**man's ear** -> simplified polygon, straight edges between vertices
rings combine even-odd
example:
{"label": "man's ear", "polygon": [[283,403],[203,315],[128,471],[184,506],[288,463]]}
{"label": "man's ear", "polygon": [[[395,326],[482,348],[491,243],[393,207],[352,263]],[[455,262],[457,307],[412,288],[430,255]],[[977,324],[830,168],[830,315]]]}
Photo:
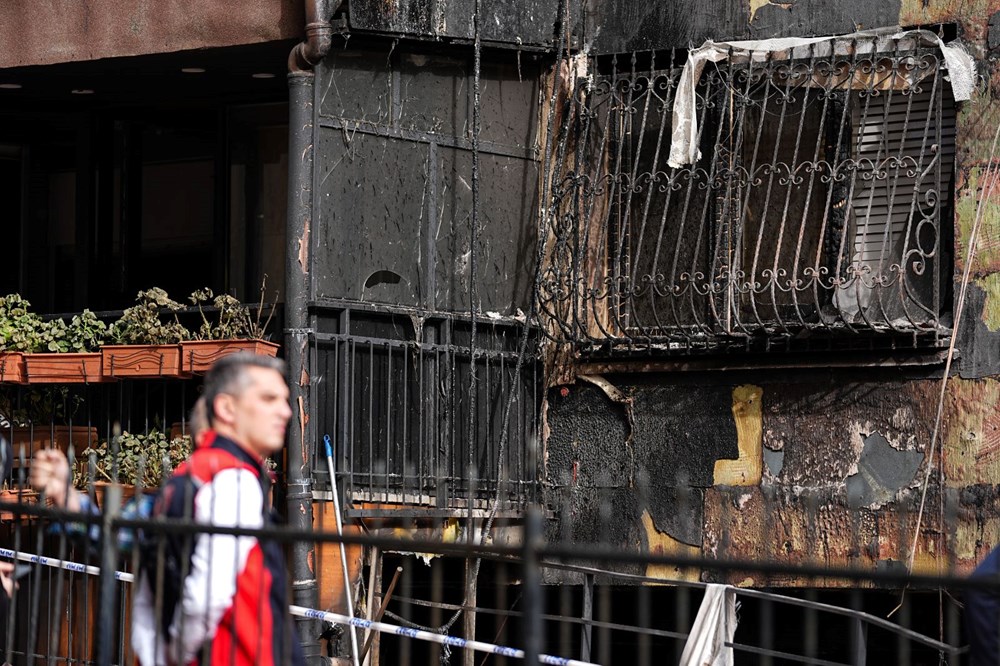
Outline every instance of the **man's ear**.
{"label": "man's ear", "polygon": [[213,403],[213,407],[215,416],[215,420],[224,424],[230,425],[235,422],[235,402],[233,396],[228,394],[221,393],[216,395]]}

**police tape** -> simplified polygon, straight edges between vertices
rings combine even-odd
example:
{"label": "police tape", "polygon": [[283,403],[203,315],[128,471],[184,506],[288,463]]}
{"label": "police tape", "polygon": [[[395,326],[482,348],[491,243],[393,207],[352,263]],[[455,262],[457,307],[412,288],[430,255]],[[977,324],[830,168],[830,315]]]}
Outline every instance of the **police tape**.
{"label": "police tape", "polygon": [[[322,620],[339,624],[349,624],[364,629],[466,649],[520,659],[524,658],[524,650],[473,640],[468,640],[453,636],[409,628],[391,624],[342,615],[335,613],[291,605],[288,609],[292,615]],[[17,551],[0,547],[0,557],[91,575],[100,575],[99,567]],[[556,666],[599,666],[593,663],[548,655],[539,655],[540,663]],[[127,583],[135,582],[134,574],[115,570],[115,579]]]}
{"label": "police tape", "polygon": [[[289,608],[292,615],[324,620],[332,623],[349,624],[361,628],[421,640],[513,658],[524,659],[524,650],[473,640],[468,640],[452,636],[375,621],[291,605]],[[554,666],[598,666],[592,663],[548,655],[539,655],[539,661],[544,664],[550,664]]]}
{"label": "police tape", "polygon": [[[27,553],[0,547],[0,557],[15,560],[39,564],[45,566],[64,569],[70,571],[92,575],[100,575],[100,569],[95,566],[86,565],[56,558],[51,558]],[[116,580],[129,583],[134,582],[134,575],[126,572],[116,571],[115,576]]]}

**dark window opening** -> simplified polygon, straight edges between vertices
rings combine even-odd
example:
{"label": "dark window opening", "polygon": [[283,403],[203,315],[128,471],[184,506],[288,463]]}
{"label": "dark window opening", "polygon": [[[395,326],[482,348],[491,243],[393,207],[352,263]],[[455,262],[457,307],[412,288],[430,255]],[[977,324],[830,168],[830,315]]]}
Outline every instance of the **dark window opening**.
{"label": "dark window opening", "polygon": [[[287,174],[287,90],[283,77],[251,77],[252,72],[284,71],[289,44],[279,43],[205,51],[52,65],[7,73],[32,85],[4,92],[3,124],[0,128],[0,178],[4,195],[0,204],[0,225],[8,252],[0,269],[0,289],[4,293],[20,292],[42,313],[121,309],[133,303],[138,290],[161,286],[182,303],[193,290],[206,286],[257,303],[266,274],[268,304],[283,292]],[[195,60],[204,67],[199,75],[181,71]],[[92,90],[88,95],[71,95],[70,88]]]}

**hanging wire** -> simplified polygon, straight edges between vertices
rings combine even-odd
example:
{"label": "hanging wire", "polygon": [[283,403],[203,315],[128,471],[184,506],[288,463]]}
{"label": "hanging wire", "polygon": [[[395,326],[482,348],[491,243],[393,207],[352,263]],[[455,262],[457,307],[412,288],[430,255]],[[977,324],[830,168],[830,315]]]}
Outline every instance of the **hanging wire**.
{"label": "hanging wire", "polygon": [[[480,34],[480,0],[476,0],[474,18],[474,79],[473,83],[474,107],[472,151],[473,155],[473,198],[472,249],[470,267],[470,298],[474,297],[475,269],[475,237],[479,208],[478,188],[480,91],[479,82],[481,49]],[[569,0],[564,0],[556,41],[557,47],[545,135],[546,139],[542,167],[544,171],[543,192],[547,192],[551,184],[551,163],[553,156],[553,146],[550,140],[555,122],[555,109],[562,77],[561,65],[568,47]],[[549,214],[543,203],[536,226],[536,251],[533,287],[530,291],[528,311],[524,313],[513,375],[516,379],[521,375],[530,339],[531,325],[537,318],[537,296],[543,275],[542,267],[545,250],[544,232]],[[480,546],[485,545],[496,518],[502,498],[501,478],[505,453],[510,437],[510,416],[516,394],[512,388],[506,400],[497,455],[498,480],[489,514],[480,535]],[[468,603],[468,593],[460,606],[443,625],[436,627],[421,625],[388,610],[384,614],[411,628],[446,634],[460,617]],[[470,310],[472,317],[471,355],[474,360],[475,325],[475,300],[471,299]],[[476,557],[469,577],[477,581],[483,558]],[[474,409],[470,413],[470,438],[473,434]],[[475,369],[473,364],[470,388],[475,388]],[[442,664],[447,663],[442,651]]]}

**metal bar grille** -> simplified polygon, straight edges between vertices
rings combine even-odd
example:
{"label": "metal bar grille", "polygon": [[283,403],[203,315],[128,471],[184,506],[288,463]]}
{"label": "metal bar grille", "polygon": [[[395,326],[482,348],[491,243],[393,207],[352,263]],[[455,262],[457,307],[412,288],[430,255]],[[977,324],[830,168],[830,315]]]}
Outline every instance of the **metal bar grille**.
{"label": "metal bar grille", "polygon": [[914,37],[867,42],[857,39],[799,48],[793,52],[737,53],[704,68],[696,92],[698,162],[676,168],[666,166],[684,54],[645,54],[567,62],[557,105],[557,127],[550,140],[556,143],[545,212],[548,236],[538,303],[550,335],[586,350],[658,349],[685,352],[743,349],[940,347],[950,334],[948,308],[950,200],[954,155],[954,105],[939,52]]}
{"label": "metal bar grille", "polygon": [[[475,432],[468,432],[470,353],[470,328],[467,320],[450,316],[422,316],[346,307],[320,314],[315,353],[318,376],[319,433],[331,434],[338,452],[338,474],[345,485],[345,495],[364,516],[386,511],[395,516],[402,509],[422,515],[432,509],[442,516],[459,507],[488,510],[490,498],[498,496],[518,507],[528,500],[537,475],[527,463],[527,441],[535,432],[537,370],[533,350],[516,378],[514,374],[523,324],[512,321],[480,321],[477,338],[476,371],[482,380],[477,385]],[[324,486],[326,463],[320,455],[313,466],[320,487]],[[507,425],[501,422],[512,391],[516,395]],[[511,445],[500,451],[500,431],[509,429]]]}

